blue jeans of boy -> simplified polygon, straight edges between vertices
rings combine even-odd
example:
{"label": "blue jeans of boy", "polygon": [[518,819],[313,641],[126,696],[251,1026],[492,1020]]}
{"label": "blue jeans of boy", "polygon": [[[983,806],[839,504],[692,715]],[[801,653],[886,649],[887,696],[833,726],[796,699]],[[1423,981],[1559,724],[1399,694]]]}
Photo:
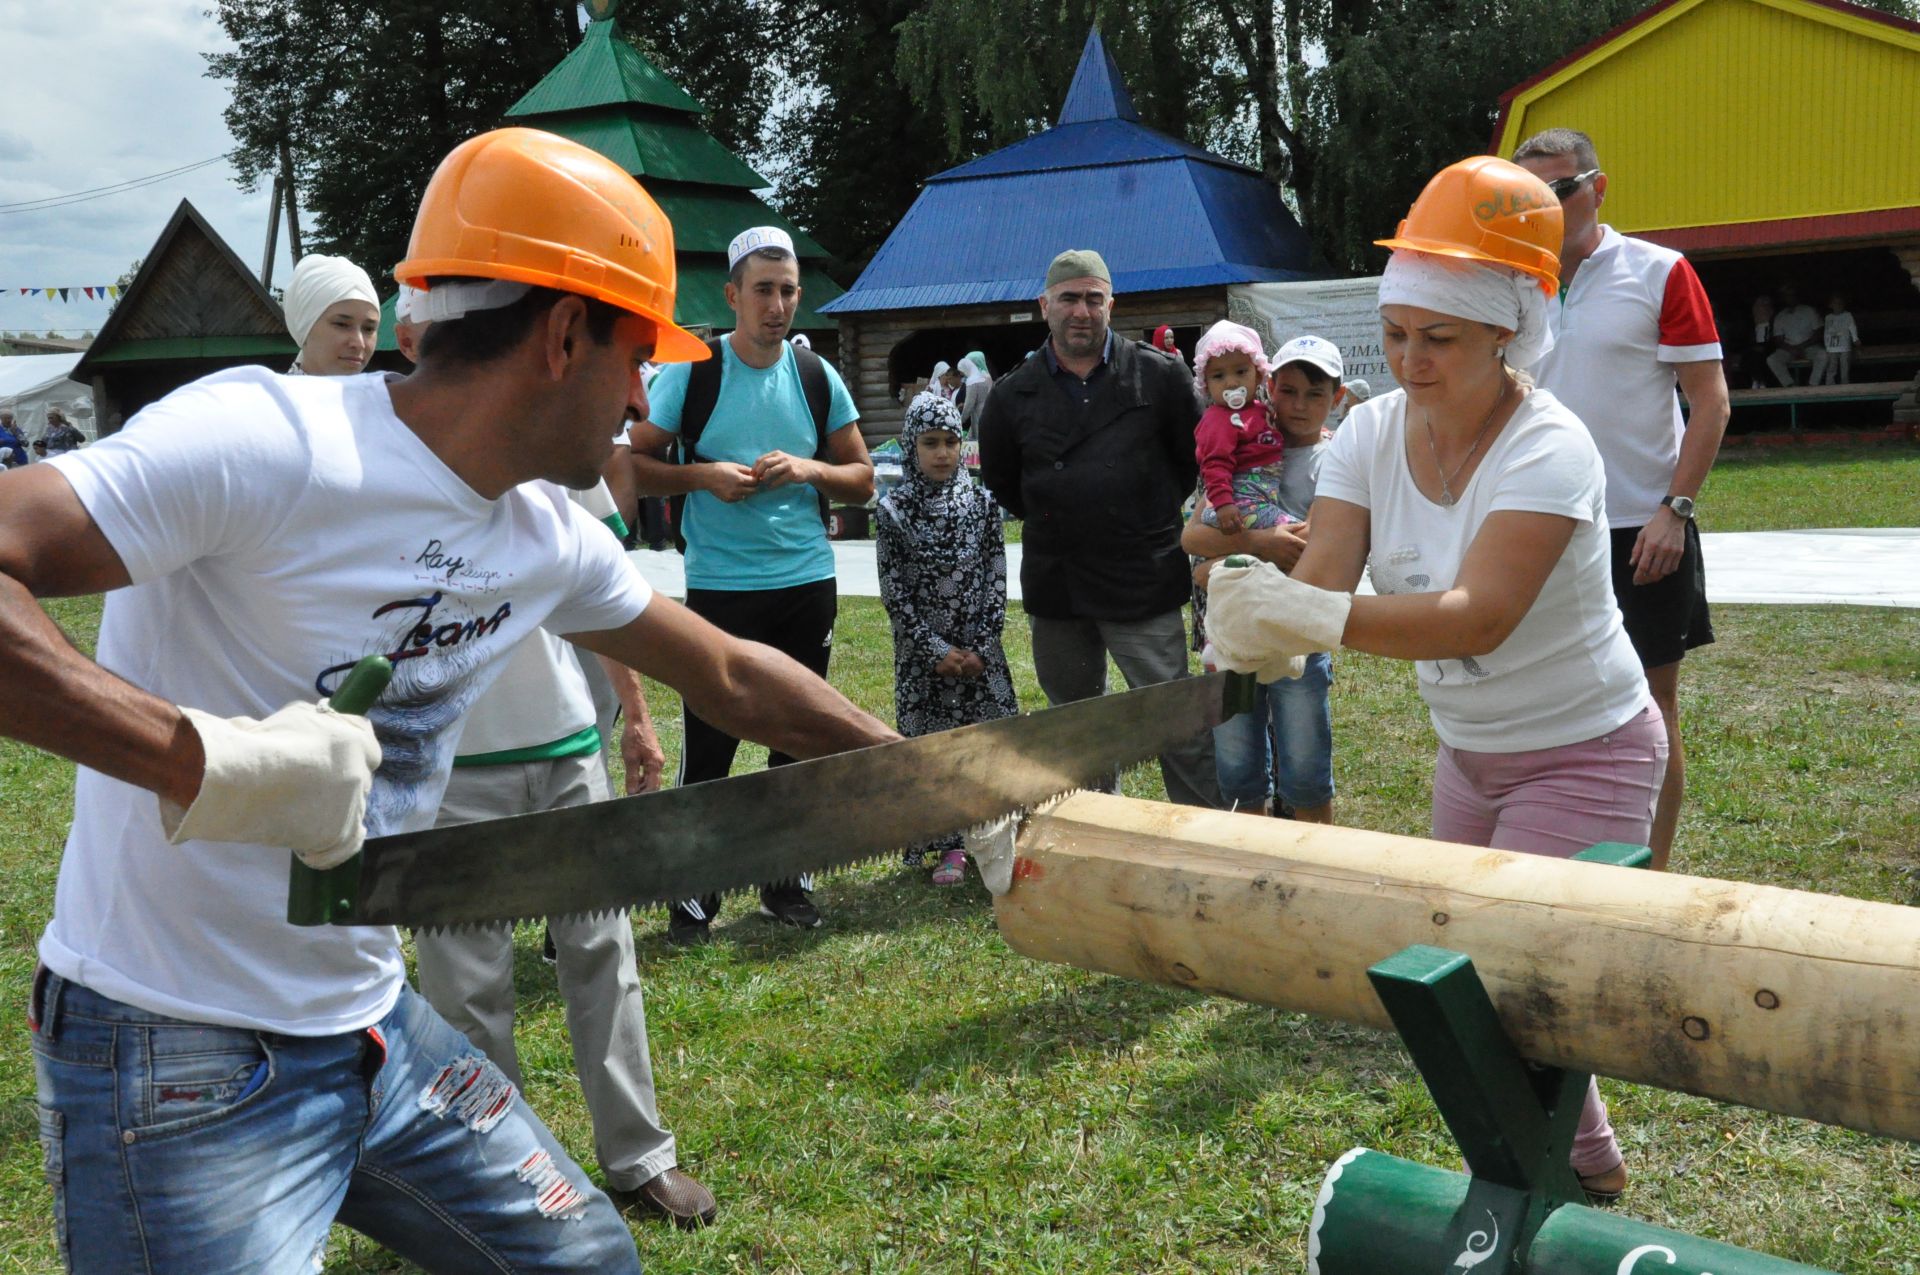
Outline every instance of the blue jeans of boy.
{"label": "blue jeans of boy", "polygon": [[337,1219],[433,1272],[639,1272],[631,1231],[605,1195],[596,1189],[503,1076],[408,987],[384,1020],[363,1032],[308,1038],[187,1022],[149,1013],[43,971],[35,989],[32,1037],[46,1175],[54,1194],[57,1239],[68,1270],[76,1272],[287,1272],[319,1270],[330,1224]]}
{"label": "blue jeans of boy", "polygon": [[1309,654],[1302,677],[1279,680],[1260,687],[1259,708],[1229,719],[1214,728],[1214,753],[1221,794],[1226,803],[1256,808],[1271,795],[1270,739],[1278,744],[1279,799],[1292,808],[1314,808],[1332,800],[1334,792],[1329,694],[1332,675],[1329,654]]}

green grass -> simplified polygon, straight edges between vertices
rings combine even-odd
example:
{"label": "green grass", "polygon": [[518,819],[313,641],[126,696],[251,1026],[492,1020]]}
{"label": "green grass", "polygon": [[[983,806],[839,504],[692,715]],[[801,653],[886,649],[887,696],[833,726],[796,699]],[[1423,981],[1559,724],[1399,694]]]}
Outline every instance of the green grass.
{"label": "green grass", "polygon": [[[1004,947],[980,887],[938,892],[898,866],[876,862],[822,883],[828,927],[809,936],[765,926],[733,899],[709,948],[683,953],[665,946],[658,914],[635,918],[661,1102],[687,1166],[719,1194],[721,1225],[696,1235],[636,1225],[642,1259],[650,1272],[1073,1272],[1302,1270],[1305,1221],[1327,1165],[1354,1144],[1457,1169],[1459,1157],[1396,1040],[1384,1034],[1027,961]],[[1721,642],[1689,657],[1683,691],[1693,797],[1676,850],[1677,869],[1920,906],[1920,611],[1725,606],[1715,614]],[[1920,1273],[1920,1148],[1639,1086],[1607,1084],[1612,1113],[1637,1179],[1621,1210],[1634,1217],[1852,1275]],[[1342,822],[1414,835],[1424,831],[1433,740],[1407,666],[1350,654],[1339,656],[1334,701]],[[0,744],[1,977],[9,1004],[22,1004],[71,803],[71,767],[14,744]],[[54,1270],[25,1025],[16,1011],[0,1027],[0,1270]],[[521,932],[518,974],[529,1097],[576,1155],[591,1163],[592,1144],[551,973],[537,958],[537,931]],[[878,603],[843,601],[833,680],[867,708],[891,715],[890,648]],[[1786,526],[1772,487],[1716,472],[1723,515]],[[372,1244],[339,1231],[327,1268],[335,1273],[409,1270]],[[1023,625],[1015,616],[1007,642],[1029,706],[1037,703]],[[97,600],[57,603],[56,616],[84,641],[98,621]],[[678,751],[676,699],[650,687],[670,756]],[[1128,792],[1157,796],[1157,775],[1144,766],[1128,775]]]}
{"label": "green grass", "polygon": [[1703,529],[1714,532],[1853,527],[1920,527],[1920,445],[1891,444],[1865,447],[1732,448],[1722,453],[1702,491],[1700,513]]}

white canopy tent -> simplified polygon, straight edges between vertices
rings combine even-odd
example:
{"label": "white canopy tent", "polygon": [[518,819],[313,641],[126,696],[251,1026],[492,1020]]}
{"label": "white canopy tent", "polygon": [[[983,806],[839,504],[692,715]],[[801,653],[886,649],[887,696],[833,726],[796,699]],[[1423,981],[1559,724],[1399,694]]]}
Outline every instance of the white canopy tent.
{"label": "white canopy tent", "polygon": [[0,357],[0,407],[14,410],[16,427],[30,440],[39,438],[46,429],[48,408],[58,406],[69,421],[92,441],[97,437],[91,390],[68,376],[83,355],[79,352]]}

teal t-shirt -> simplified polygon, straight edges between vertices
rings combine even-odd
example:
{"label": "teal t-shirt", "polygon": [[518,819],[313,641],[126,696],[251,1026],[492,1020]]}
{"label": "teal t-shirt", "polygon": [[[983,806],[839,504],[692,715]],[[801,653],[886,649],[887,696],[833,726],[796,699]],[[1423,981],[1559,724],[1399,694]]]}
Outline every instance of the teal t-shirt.
{"label": "teal t-shirt", "polygon": [[[833,578],[834,556],[819,515],[818,495],[811,485],[790,484],[729,504],[704,491],[689,493],[684,510],[685,574],[690,588],[739,591],[784,588]],[[819,441],[790,346],[776,365],[760,370],[741,362],[727,338],[719,342],[725,363],[718,400],[698,439],[701,458],[750,465],[776,449],[803,459],[815,455]],[[691,364],[669,364],[649,385],[650,421],[665,431],[678,435]],[[828,421],[830,433],[858,420],[855,404],[832,364],[825,364],[830,390]]]}

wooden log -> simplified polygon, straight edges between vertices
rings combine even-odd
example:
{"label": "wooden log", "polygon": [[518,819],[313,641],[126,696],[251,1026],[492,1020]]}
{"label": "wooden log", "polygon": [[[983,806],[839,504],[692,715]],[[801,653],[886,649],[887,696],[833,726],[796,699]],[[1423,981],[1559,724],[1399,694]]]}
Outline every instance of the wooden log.
{"label": "wooden log", "polygon": [[1000,930],[1012,947],[1031,957],[1382,1028],[1390,1024],[1366,977],[1367,967],[1413,943],[1448,947],[1471,956],[1513,1040],[1525,1058],[1909,1140],[1920,1140],[1920,909],[1771,887],[1517,854],[1362,831],[1082,793],[1032,818],[1020,836],[1013,888],[995,902]]}

